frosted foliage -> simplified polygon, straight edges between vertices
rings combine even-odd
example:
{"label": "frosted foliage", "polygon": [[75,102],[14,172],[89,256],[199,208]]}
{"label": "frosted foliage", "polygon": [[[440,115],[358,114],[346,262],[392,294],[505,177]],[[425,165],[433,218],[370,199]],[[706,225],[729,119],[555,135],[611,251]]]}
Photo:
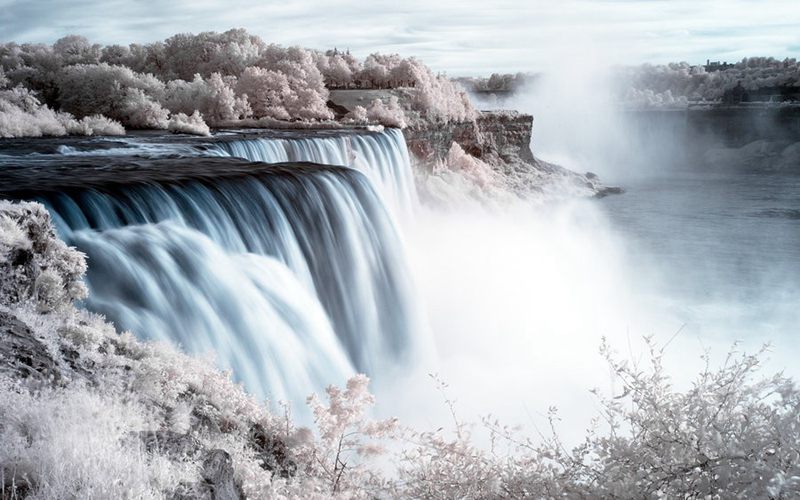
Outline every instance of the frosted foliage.
{"label": "frosted foliage", "polygon": [[6,479],[13,478],[15,485],[28,484],[33,486],[29,499],[81,498],[92,499],[125,498],[160,499],[165,491],[182,481],[196,480],[198,470],[190,464],[148,456],[136,436],[129,433],[131,429],[147,428],[149,423],[138,407],[118,398],[80,387],[61,389],[45,389],[40,394],[20,390],[14,381],[3,380],[0,386],[0,439],[0,466]]}
{"label": "frosted foliage", "polygon": [[210,129],[199,112],[196,111],[189,116],[183,113],[172,114],[168,124],[168,130],[175,133],[182,133],[205,136],[210,136]]}
{"label": "frosted foliage", "polygon": [[493,171],[491,166],[480,160],[464,152],[459,144],[453,142],[444,163],[440,168],[444,168],[451,171],[459,172],[481,188],[487,188],[497,182],[497,173]]}
{"label": "frosted foliage", "polygon": [[158,102],[164,95],[164,84],[153,76],[136,73],[129,68],[102,63],[94,65],[78,65],[66,67],[60,74],[58,82],[62,109],[78,116],[86,116],[98,113],[120,121],[123,125],[134,128],[166,128],[168,112],[162,108]]}
{"label": "frosted foliage", "polygon": [[23,303],[34,303],[38,310],[44,311],[72,306],[72,301],[85,297],[86,289],[81,280],[86,268],[83,255],[55,237],[49,214],[39,203],[13,203],[0,200],[0,305],[5,306]]}
{"label": "frosted foliage", "polygon": [[[240,28],[222,33],[177,34],[159,43],[101,46],[75,34],[62,38],[52,45],[0,43],[0,88],[19,85],[31,90],[51,109],[70,113],[80,118],[101,114],[131,128],[167,128],[169,111],[189,116],[198,110],[212,126],[252,125],[257,126],[280,126],[275,120],[292,123],[300,127],[335,118],[328,106],[329,88],[379,88],[404,89],[400,95],[406,118],[399,119],[399,112],[375,109],[377,121],[423,125],[427,121],[474,121],[476,114],[463,90],[444,75],[436,75],[426,66],[414,58],[404,58],[396,54],[371,54],[362,63],[350,53],[334,50],[323,53],[298,47],[284,47],[266,42]],[[12,134],[57,135],[67,132],[17,123]],[[362,121],[349,116],[350,121]]]}
{"label": "frosted foliage", "polygon": [[619,386],[619,394],[598,397],[600,414],[582,443],[568,450],[556,434],[558,418],[555,408],[550,411],[551,434],[533,439],[488,417],[482,424],[491,434],[493,446],[487,451],[471,443],[470,427],[458,422],[456,437],[448,438],[441,433],[413,433],[413,440],[422,444],[406,454],[401,474],[410,497],[480,498],[792,498],[800,494],[800,466],[797,462],[800,396],[793,382],[779,375],[763,379],[758,376],[759,357],[730,355],[722,368],[704,370],[685,393],[674,389],[662,365],[663,351],[652,345],[648,367],[618,360],[604,344],[602,349]]}
{"label": "frosted foliage", "polygon": [[[780,60],[769,57],[753,57],[744,59],[727,67],[707,71],[705,66],[691,65],[685,62],[657,65],[647,64],[620,70],[618,76],[623,99],[630,100],[635,104],[640,104],[643,98],[648,106],[660,106],[659,96],[666,96],[667,92],[675,100],[686,99],[692,101],[718,101],[723,99],[725,93],[739,84],[747,91],[754,91],[765,88],[770,89],[800,87],[800,67],[795,58]],[[666,105],[672,105],[670,98],[666,97]]]}
{"label": "frosted foliage", "polygon": [[80,64],[78,63],[89,64],[95,64],[99,62],[101,55],[101,45],[97,44],[92,44],[85,37],[78,35],[69,35],[56,41],[52,47],[53,52],[60,58],[63,65]]}
{"label": "frosted foliage", "polygon": [[315,88],[305,87],[302,80],[284,72],[253,66],[245,69],[238,81],[236,87],[236,93],[241,96],[246,95],[252,109],[255,118],[273,118],[283,120],[299,119],[304,120],[327,119],[332,116],[326,105],[327,93],[323,86],[321,90]]}
{"label": "frosted foliage", "polygon": [[650,88],[643,91],[636,89],[630,88],[624,99],[626,103],[637,107],[646,108],[682,108],[688,106],[688,100],[686,96],[678,96],[677,98],[673,95],[671,90],[667,90],[663,92],[655,93]]}
{"label": "frosted foliage", "polygon": [[54,136],[71,135],[123,135],[125,131],[121,124],[100,115],[92,116],[77,120],[69,113],[55,111],[40,103],[38,99],[30,90],[19,86],[8,90],[0,90],[0,137]]}
{"label": "frosted foliage", "polygon": [[[421,195],[429,204],[452,207],[477,202],[484,205],[491,206],[519,199],[515,194],[510,182],[511,175],[503,172],[501,168],[466,153],[459,144],[453,142],[446,157],[434,164],[431,173],[416,172],[416,183]],[[532,174],[537,170],[525,165],[524,171]]]}
{"label": "frosted foliage", "polygon": [[213,73],[207,80],[197,74],[192,81],[176,80],[170,81],[167,86],[164,104],[171,112],[190,115],[196,111],[200,112],[207,121],[212,124],[249,117],[252,112],[246,96],[237,97],[232,86],[224,79],[220,73]]}
{"label": "frosted foliage", "polygon": [[[4,498],[171,498],[171,492],[201,483],[200,472],[209,450],[224,449],[233,459],[236,483],[264,489],[272,483],[270,472],[262,465],[269,457],[250,438],[254,430],[267,435],[277,435],[271,416],[225,374],[215,370],[209,361],[190,358],[165,345],[141,343],[128,333],[119,334],[100,317],[75,308],[73,301],[86,295],[80,279],[85,270],[84,256],[56,238],[47,212],[41,204],[0,201],[0,368],[0,495]],[[163,446],[145,446],[144,435],[162,436]],[[15,352],[18,345],[32,345],[31,351]]]}
{"label": "frosted foliage", "polygon": [[361,69],[361,65],[357,59],[348,53],[341,53],[337,51],[329,51],[325,54],[319,53],[314,54],[315,63],[323,76],[325,80],[326,85],[331,88],[349,88],[353,86],[355,74]]}
{"label": "frosted foliage", "polygon": [[285,79],[285,83],[282,106],[292,118],[304,120],[329,119],[332,115],[326,104],[328,97],[328,93],[322,74],[315,63],[312,51],[297,47],[284,48],[277,45],[271,44],[262,52],[261,57],[256,65],[261,68],[283,75]]}
{"label": "frosted foliage", "polygon": [[58,114],[45,106],[33,108],[29,111],[16,105],[9,101],[0,98],[0,137],[8,138],[13,137],[61,136],[66,135],[67,131]]}
{"label": "frosted foliage", "polygon": [[112,136],[125,134],[125,129],[120,123],[116,121],[101,115],[87,116],[79,120],[71,119],[65,125],[67,134],[72,135],[101,135]]}
{"label": "frosted foliage", "polygon": [[344,117],[343,121],[347,122],[360,123],[367,123],[368,119],[367,109],[365,107],[357,105]]}
{"label": "frosted foliage", "polygon": [[238,76],[245,68],[252,65],[257,61],[266,45],[258,36],[248,34],[244,29],[233,29],[223,33],[203,32],[196,35],[190,34],[177,34],[163,41],[163,70],[158,74],[166,80],[177,79],[190,80],[194,75],[209,76],[213,73]]}
{"label": "frosted foliage", "polygon": [[269,117],[284,120],[290,119],[290,115],[283,105],[284,97],[291,94],[287,77],[280,73],[257,67],[248,67],[243,73],[237,83],[236,92],[240,95],[246,95],[254,116],[258,118]]}
{"label": "frosted foliage", "polygon": [[426,65],[414,58],[404,58],[396,54],[372,54],[366,58],[361,71],[354,77],[362,88],[406,88],[410,96],[407,104],[414,115],[425,120],[467,122],[476,120],[476,113],[467,94],[459,85],[443,75],[435,75]]}
{"label": "frosted foliage", "polygon": [[319,433],[319,442],[310,450],[312,467],[310,471],[313,475],[323,477],[330,486],[331,492],[335,493],[343,489],[349,489],[368,479],[365,473],[367,468],[363,462],[364,459],[384,453],[379,440],[391,436],[396,431],[397,423],[395,419],[377,421],[367,418],[367,410],[374,402],[374,396],[367,391],[369,379],[362,374],[349,379],[344,391],[332,385],[326,389],[328,404],[324,403],[315,396],[309,397],[309,405],[314,413],[316,423]]}
{"label": "frosted foliage", "polygon": [[374,99],[366,110],[366,117],[368,121],[375,122],[387,126],[401,128],[405,128],[407,125],[404,110],[400,107],[397,96],[391,96],[387,105],[381,99]]}
{"label": "frosted foliage", "polygon": [[434,76],[429,68],[424,68],[428,71],[420,72],[421,79],[417,87],[413,102],[413,108],[429,119],[445,121],[454,121],[461,122],[474,121],[477,114],[464,90],[456,83],[442,75]]}
{"label": "frosted foliage", "polygon": [[112,65],[124,65],[129,66],[132,58],[132,53],[130,48],[122,45],[115,44],[113,45],[106,46],[101,49],[101,54],[99,62],[103,62]]}

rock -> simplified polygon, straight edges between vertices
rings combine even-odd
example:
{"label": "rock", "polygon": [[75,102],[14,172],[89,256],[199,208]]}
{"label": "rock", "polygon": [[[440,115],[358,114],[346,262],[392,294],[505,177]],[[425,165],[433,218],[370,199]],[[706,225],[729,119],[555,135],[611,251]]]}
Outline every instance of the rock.
{"label": "rock", "polygon": [[4,481],[0,483],[0,500],[18,500],[27,498],[33,488],[26,478],[14,476],[15,477],[3,477]]}
{"label": "rock", "polygon": [[196,439],[187,434],[182,434],[171,431],[143,431],[138,433],[138,436],[144,445],[146,451],[153,453],[164,454],[172,458],[183,458],[192,457],[201,451],[201,445]]}
{"label": "rock", "polygon": [[336,119],[339,120],[341,119],[349,113],[349,111],[347,107],[340,105],[329,99],[326,103],[326,105],[334,114]]}
{"label": "rock", "polygon": [[623,188],[619,187],[609,186],[607,187],[602,187],[598,189],[595,195],[596,198],[602,198],[610,195],[621,194],[625,192]]}
{"label": "rock", "polygon": [[416,163],[427,174],[434,175],[435,169],[445,161],[453,143],[458,144],[465,153],[484,162],[499,175],[498,179],[505,190],[524,198],[532,194],[547,192],[554,193],[563,190],[563,195],[578,196],[593,196],[605,189],[595,174],[583,175],[554,164],[540,160],[534,156],[530,146],[532,134],[533,116],[512,111],[486,111],[480,113],[475,122],[457,123],[431,123],[426,126],[417,126],[403,130],[410,154],[416,159]]}
{"label": "rock", "polygon": [[284,478],[292,477],[296,472],[297,468],[296,463],[290,458],[288,448],[283,440],[269,434],[261,425],[256,424],[250,429],[249,438],[252,448],[256,451],[262,467],[267,470]]}
{"label": "rock", "polygon": [[422,166],[431,170],[436,162],[446,157],[453,142],[457,143],[467,153],[477,158],[492,156],[511,162],[521,161],[533,162],[534,158],[530,148],[533,116],[512,112],[481,112],[475,122],[456,123],[452,122],[445,124],[431,123],[429,127],[403,129],[410,154],[415,156]]}
{"label": "rock", "polygon": [[166,455],[172,460],[194,460],[201,456],[202,462],[202,468],[201,473],[202,481],[189,484],[183,483],[169,496],[173,500],[205,499],[210,500],[238,500],[244,497],[234,479],[234,472],[232,459],[226,451],[220,449],[204,450],[198,440],[187,434],[183,434],[170,431],[145,431],[137,434],[148,452]]}
{"label": "rock", "polygon": [[201,473],[203,481],[190,484],[183,483],[169,496],[170,500],[242,500],[244,496],[241,490],[235,483],[232,459],[226,451],[219,449],[215,449],[206,452]]}
{"label": "rock", "polygon": [[61,372],[57,363],[50,355],[45,345],[35,337],[31,329],[24,323],[10,313],[0,310],[0,371],[20,378],[57,382],[62,378]]}
{"label": "rock", "polygon": [[215,500],[238,500],[242,498],[242,494],[234,481],[234,472],[232,460],[230,456],[226,451],[220,449],[210,450],[203,463],[202,477],[210,488],[212,494],[211,498]]}

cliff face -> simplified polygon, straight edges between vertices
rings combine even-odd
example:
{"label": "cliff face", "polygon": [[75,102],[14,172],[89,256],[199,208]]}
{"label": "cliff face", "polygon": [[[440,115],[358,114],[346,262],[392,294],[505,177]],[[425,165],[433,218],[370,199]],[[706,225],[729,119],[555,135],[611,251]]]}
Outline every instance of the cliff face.
{"label": "cliff face", "polygon": [[[409,151],[414,159],[422,181],[417,183],[424,195],[430,179],[456,173],[466,174],[477,188],[484,191],[500,190],[524,198],[531,194],[544,194],[550,196],[602,196],[621,192],[620,188],[604,187],[592,173],[580,174],[537,159],[530,148],[533,120],[533,116],[511,111],[481,112],[475,122],[442,124],[432,123],[403,130]],[[458,145],[461,149],[454,154],[454,145]],[[453,182],[452,176],[444,182]]]}
{"label": "cliff face", "polygon": [[430,170],[436,162],[444,160],[453,143],[457,143],[467,154],[480,159],[490,159],[494,157],[507,161],[521,161],[534,162],[534,157],[530,148],[533,120],[533,116],[514,112],[481,112],[475,123],[430,124],[425,127],[404,129],[404,133],[409,151],[415,158],[420,166]]}

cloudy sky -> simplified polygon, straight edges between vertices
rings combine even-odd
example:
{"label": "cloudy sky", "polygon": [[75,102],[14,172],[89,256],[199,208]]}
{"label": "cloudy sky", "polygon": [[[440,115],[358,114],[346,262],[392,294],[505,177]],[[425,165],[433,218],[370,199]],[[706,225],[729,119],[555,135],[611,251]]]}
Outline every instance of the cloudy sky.
{"label": "cloudy sky", "polygon": [[0,41],[51,42],[66,34],[79,33],[99,43],[147,42],[162,39],[177,32],[222,31],[232,27],[244,27],[268,41],[323,49],[332,47],[349,48],[360,56],[376,50],[417,56],[435,68],[456,75],[498,71],[541,70],[556,62],[656,63],[685,60],[695,64],[710,59],[735,60],[748,56],[800,57],[800,0],[408,0],[226,0],[160,0],[0,0]]}

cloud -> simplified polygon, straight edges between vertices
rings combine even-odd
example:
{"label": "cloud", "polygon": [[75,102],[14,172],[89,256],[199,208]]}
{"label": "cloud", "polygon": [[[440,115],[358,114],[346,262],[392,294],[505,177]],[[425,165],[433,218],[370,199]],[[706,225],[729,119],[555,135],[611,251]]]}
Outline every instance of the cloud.
{"label": "cloud", "polygon": [[148,0],[74,0],[62,3],[49,0],[0,0],[0,31],[8,41],[51,42],[66,34],[81,33],[100,43],[146,42],[161,39],[177,32],[222,31],[232,27],[243,27],[271,42],[302,45],[315,48],[346,47],[363,56],[374,51],[393,51],[417,56],[435,68],[453,74],[470,74],[494,71],[539,70],[556,61],[563,53],[600,55],[610,63],[668,62],[676,60],[735,59],[751,55],[796,56],[800,40],[800,11],[795,0],[603,0],[519,1],[445,0],[365,1],[361,0],[247,1],[175,0],[167,3]]}

